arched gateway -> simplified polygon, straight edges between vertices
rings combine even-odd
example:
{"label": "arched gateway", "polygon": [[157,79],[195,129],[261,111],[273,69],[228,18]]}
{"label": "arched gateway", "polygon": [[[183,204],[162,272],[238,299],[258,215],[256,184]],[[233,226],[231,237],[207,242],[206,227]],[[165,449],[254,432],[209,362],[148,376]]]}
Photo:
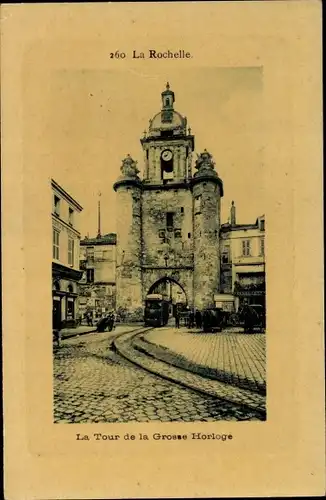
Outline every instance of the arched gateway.
{"label": "arched gateway", "polygon": [[194,303],[193,290],[193,269],[181,269],[175,270],[167,268],[155,269],[148,269],[143,271],[142,289],[143,293],[142,300],[145,301],[147,295],[151,293],[160,293],[173,304],[180,303],[193,307]]}
{"label": "arched gateway", "polygon": [[143,177],[139,177],[139,170],[135,161],[128,155],[122,163],[120,176],[114,185],[117,196],[117,307],[125,308],[131,311],[141,309],[148,293],[161,289],[172,302],[178,300],[185,301],[189,307],[204,308],[214,305],[214,295],[219,291],[220,283],[219,244],[220,216],[220,201],[223,194],[223,184],[215,169],[212,155],[206,150],[198,156],[195,165],[197,171],[193,173],[192,157],[195,145],[195,139],[187,125],[187,119],[174,109],[175,95],[168,84],[162,94],[162,108],[150,121],[149,127],[141,141],[144,156]]}
{"label": "arched gateway", "polygon": [[185,306],[188,304],[187,296],[185,291],[181,285],[174,279],[170,277],[166,277],[160,279],[153,284],[148,290],[148,294],[162,294],[165,299],[169,301],[171,305],[182,304]]}

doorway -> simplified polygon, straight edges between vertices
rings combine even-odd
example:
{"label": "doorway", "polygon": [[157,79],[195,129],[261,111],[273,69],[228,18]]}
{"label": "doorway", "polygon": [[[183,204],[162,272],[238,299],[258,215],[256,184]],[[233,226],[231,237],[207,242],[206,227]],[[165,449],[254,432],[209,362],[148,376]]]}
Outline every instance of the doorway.
{"label": "doorway", "polygon": [[61,327],[61,298],[56,296],[54,297],[53,298],[53,319],[52,326],[53,324],[53,329],[58,329],[58,331]]}

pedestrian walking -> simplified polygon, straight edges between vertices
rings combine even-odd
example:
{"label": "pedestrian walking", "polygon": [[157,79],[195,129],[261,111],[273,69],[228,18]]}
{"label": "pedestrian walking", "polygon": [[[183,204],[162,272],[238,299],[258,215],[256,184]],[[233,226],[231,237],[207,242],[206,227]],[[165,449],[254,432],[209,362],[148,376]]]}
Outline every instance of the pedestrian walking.
{"label": "pedestrian walking", "polygon": [[89,311],[86,316],[87,321],[87,325],[89,326],[93,326],[93,322],[91,313]]}
{"label": "pedestrian walking", "polygon": [[180,319],[179,314],[180,313],[176,312],[175,317],[175,326],[176,328],[180,328]]}
{"label": "pedestrian walking", "polygon": [[108,316],[108,321],[109,331],[112,331],[114,326],[114,313],[115,312],[111,311]]}
{"label": "pedestrian walking", "polygon": [[58,329],[54,329],[53,332],[53,338],[56,343],[57,347],[60,347],[61,345],[61,331]]}
{"label": "pedestrian walking", "polygon": [[246,302],[245,302],[240,313],[240,317],[241,317],[244,324],[244,333],[252,333],[254,321],[253,323],[253,313],[248,303]]}
{"label": "pedestrian walking", "polygon": [[189,328],[193,328],[194,324],[195,316],[193,311],[191,311],[189,315]]}
{"label": "pedestrian walking", "polygon": [[199,329],[202,327],[202,316],[200,311],[198,310],[197,309],[195,316],[196,327]]}

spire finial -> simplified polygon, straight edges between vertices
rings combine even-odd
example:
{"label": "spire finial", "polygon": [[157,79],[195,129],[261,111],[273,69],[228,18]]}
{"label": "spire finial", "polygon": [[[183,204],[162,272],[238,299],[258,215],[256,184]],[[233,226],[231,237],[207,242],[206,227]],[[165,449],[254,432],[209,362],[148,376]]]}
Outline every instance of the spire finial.
{"label": "spire finial", "polygon": [[234,226],[236,225],[236,209],[234,201],[233,200],[231,206],[230,215],[231,225]]}
{"label": "spire finial", "polygon": [[98,195],[99,198],[98,203],[98,229],[97,238],[101,238],[101,212],[100,201],[101,193],[99,190]]}
{"label": "spire finial", "polygon": [[170,89],[170,85],[168,81],[166,84],[166,89],[169,90]]}

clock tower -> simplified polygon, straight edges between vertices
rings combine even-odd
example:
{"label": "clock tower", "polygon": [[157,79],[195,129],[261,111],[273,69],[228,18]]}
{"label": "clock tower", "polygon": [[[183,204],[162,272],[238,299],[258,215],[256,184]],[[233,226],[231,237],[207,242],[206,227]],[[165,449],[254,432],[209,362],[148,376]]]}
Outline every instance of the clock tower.
{"label": "clock tower", "polygon": [[191,133],[190,129],[187,130],[187,119],[174,109],[175,95],[167,82],[166,89],[161,93],[162,105],[161,111],[154,116],[149,122],[149,131],[144,133],[144,137],[141,141],[144,153],[144,183],[165,185],[177,181],[186,181],[191,175],[191,169],[192,155],[194,148],[194,137]]}
{"label": "clock tower", "polygon": [[160,290],[153,285],[161,282],[163,289],[171,300],[171,283],[175,288],[180,287],[179,299],[189,305],[193,305],[193,242],[192,195],[189,182],[192,174],[192,156],[194,149],[194,138],[187,126],[187,119],[174,109],[175,95],[167,82],[166,88],[161,95],[161,110],[149,122],[149,127],[148,131],[141,140],[144,153],[144,171],[142,201],[143,281],[143,300],[149,292]]}
{"label": "clock tower", "polygon": [[203,308],[214,306],[214,296],[219,290],[219,247],[220,199],[223,194],[223,184],[215,170],[212,156],[206,151],[198,156],[196,163],[197,173],[192,175],[192,157],[195,145],[195,139],[187,125],[187,119],[174,109],[175,95],[168,82],[165,89],[161,94],[161,109],[149,122],[149,126],[141,140],[144,157],[143,178],[139,178],[135,162],[129,156],[125,159],[121,168],[122,175],[114,185],[118,197],[117,254],[120,258],[117,262],[117,305],[130,311],[138,309],[149,293],[162,293],[173,305],[180,302],[191,307]]}

